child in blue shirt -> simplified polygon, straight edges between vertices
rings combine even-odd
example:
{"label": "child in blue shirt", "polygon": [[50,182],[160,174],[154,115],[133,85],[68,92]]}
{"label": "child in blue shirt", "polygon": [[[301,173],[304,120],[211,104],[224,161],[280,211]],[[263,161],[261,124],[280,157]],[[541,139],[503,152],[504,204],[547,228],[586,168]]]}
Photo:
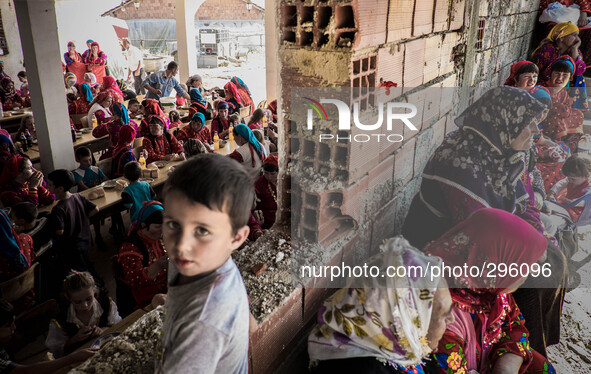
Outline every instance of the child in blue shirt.
{"label": "child in blue shirt", "polygon": [[144,201],[151,201],[155,199],[156,195],[154,191],[147,182],[139,181],[141,174],[141,166],[138,162],[134,161],[126,164],[124,168],[124,175],[129,182],[129,184],[123,191],[121,195],[122,197],[124,207],[130,210],[130,216],[133,220],[136,212],[140,210],[143,205]]}
{"label": "child in blue shirt", "polygon": [[98,185],[104,181],[108,180],[104,173],[96,166],[92,165],[92,155],[90,149],[86,147],[78,147],[75,152],[75,157],[80,166],[73,172],[76,184],[78,187],[78,192],[80,192]]}

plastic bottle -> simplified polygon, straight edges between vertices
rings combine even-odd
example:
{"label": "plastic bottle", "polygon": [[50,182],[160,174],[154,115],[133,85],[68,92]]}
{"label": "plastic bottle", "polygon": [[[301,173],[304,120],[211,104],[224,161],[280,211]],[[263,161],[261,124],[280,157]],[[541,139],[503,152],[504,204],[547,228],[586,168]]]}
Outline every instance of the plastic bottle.
{"label": "plastic bottle", "polygon": [[27,140],[24,133],[25,132],[21,133],[19,137],[19,141],[21,142],[22,148],[24,152],[27,152],[29,147]]}
{"label": "plastic bottle", "polygon": [[219,150],[219,137],[217,131],[214,134],[213,140],[214,146],[214,150],[217,151]]}
{"label": "plastic bottle", "polygon": [[4,117],[3,109],[3,105],[1,101],[0,102],[0,118]]}
{"label": "plastic bottle", "polygon": [[92,123],[93,129],[97,127],[98,126],[98,122],[96,118],[97,117],[93,117]]}
{"label": "plastic bottle", "polygon": [[234,139],[233,131],[233,127],[231,124],[229,128],[229,133],[228,137],[229,141],[233,141]]}
{"label": "plastic bottle", "polygon": [[29,148],[33,145],[33,141],[32,136],[29,131],[30,130],[25,130],[24,133],[27,145]]}
{"label": "plastic bottle", "polygon": [[146,162],[143,151],[140,155],[138,162],[140,163],[142,169],[145,169],[146,167]]}

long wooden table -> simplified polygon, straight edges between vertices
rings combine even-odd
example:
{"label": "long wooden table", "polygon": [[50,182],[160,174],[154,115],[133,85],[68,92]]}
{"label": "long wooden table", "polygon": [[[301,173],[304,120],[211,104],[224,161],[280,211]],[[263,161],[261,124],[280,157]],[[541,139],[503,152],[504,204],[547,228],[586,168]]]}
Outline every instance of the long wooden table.
{"label": "long wooden table", "polygon": [[[99,138],[95,138],[90,132],[83,135],[73,143],[74,150],[80,147],[85,146],[87,147],[94,153],[108,149],[110,145],[110,140],[108,135]],[[25,154],[30,158],[33,163],[39,162],[40,158],[39,144],[33,144],[28,150]]]}

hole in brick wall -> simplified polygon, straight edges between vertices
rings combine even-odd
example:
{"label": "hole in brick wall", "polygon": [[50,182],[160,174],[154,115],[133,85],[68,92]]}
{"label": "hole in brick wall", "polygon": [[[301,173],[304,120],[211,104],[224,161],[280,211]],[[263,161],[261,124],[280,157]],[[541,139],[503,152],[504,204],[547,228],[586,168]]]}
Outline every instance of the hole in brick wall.
{"label": "hole in brick wall", "polygon": [[321,161],[328,161],[330,158],[330,147],[325,143],[320,143],[318,157]]}
{"label": "hole in brick wall", "polygon": [[[333,160],[337,163],[341,163],[345,164],[347,159],[348,153],[348,148],[346,147],[335,147],[334,152],[335,159]],[[351,135],[343,131],[343,133],[339,139],[339,143],[343,143],[340,141],[345,138],[350,136]]]}
{"label": "hole in brick wall", "polygon": [[311,46],[313,43],[313,32],[309,32],[305,31],[301,30],[303,31],[300,31],[300,38],[299,45],[302,46]]}
{"label": "hole in brick wall", "polygon": [[302,163],[304,168],[309,168],[313,169],[314,165],[314,163],[313,162],[305,161]]}
{"label": "hole in brick wall", "polygon": [[337,170],[335,174],[335,178],[339,180],[347,180],[348,178],[348,171],[344,170]]}
{"label": "hole in brick wall", "polygon": [[376,66],[377,56],[371,56],[370,59],[370,65],[369,69],[371,70],[375,70],[376,68]]}
{"label": "hole in brick wall", "polygon": [[[354,75],[358,75],[360,73],[360,69],[361,61],[359,60],[355,61],[353,61],[353,73]],[[356,86],[355,84],[354,86]]]}
{"label": "hole in brick wall", "polygon": [[331,168],[327,166],[321,166],[319,169],[319,174],[323,176],[329,176]]}
{"label": "hole in brick wall", "polygon": [[341,215],[340,209],[336,208],[329,208],[325,209],[325,214],[327,219],[332,219]]}
{"label": "hole in brick wall", "polygon": [[362,72],[367,72],[369,67],[369,61],[368,59],[364,59],[360,61],[362,62],[361,66],[362,65],[361,69],[362,67]]}
{"label": "hole in brick wall", "polygon": [[314,142],[309,140],[305,140],[304,143],[303,152],[303,156],[311,158],[314,158],[315,156],[315,144]]}
{"label": "hole in brick wall", "polygon": [[301,8],[300,20],[300,24],[301,23],[313,22],[314,14],[314,7],[312,6],[305,6]]}
{"label": "hole in brick wall", "polygon": [[353,43],[356,33],[357,32],[337,32],[335,41],[337,46],[342,47],[351,47]]}
{"label": "hole in brick wall", "polygon": [[291,141],[291,152],[292,154],[296,154],[299,152],[300,148],[300,140],[296,138],[292,138]]}
{"label": "hole in brick wall", "polygon": [[288,30],[284,30],[283,33],[282,41],[285,42],[295,43],[296,41],[296,33],[293,31]]}
{"label": "hole in brick wall", "polygon": [[364,99],[362,101],[361,99],[360,105],[360,109],[362,112],[366,110],[367,108],[367,101],[368,100]]}
{"label": "hole in brick wall", "polygon": [[303,232],[304,239],[310,242],[317,242],[318,238],[317,237],[317,232],[313,230],[308,229],[304,229],[304,234]]}
{"label": "hole in brick wall", "polygon": [[329,43],[329,35],[326,34],[322,32],[320,32],[318,33],[317,42],[317,48],[319,48]]}
{"label": "hole in brick wall", "polygon": [[337,6],[335,12],[336,28],[355,28],[355,23],[353,7],[351,6]]}
{"label": "hole in brick wall", "polygon": [[330,19],[332,15],[332,8],[330,7],[319,7],[317,11],[317,26],[318,28],[323,29],[327,27],[330,22]]}
{"label": "hole in brick wall", "polygon": [[370,94],[368,98],[368,105],[372,107],[376,106],[375,105],[375,96],[374,94]]}
{"label": "hole in brick wall", "polygon": [[372,73],[367,76],[368,84],[369,87],[375,87],[376,85],[376,77],[375,73],[376,72]]}
{"label": "hole in brick wall", "polygon": [[307,194],[305,195],[306,201],[306,205],[311,206],[317,206],[319,202],[318,196],[317,195]]}
{"label": "hole in brick wall", "polygon": [[304,222],[307,226],[312,227],[313,227],[317,226],[318,222],[318,215],[316,210],[310,209],[305,209],[304,212]]}
{"label": "hole in brick wall", "polygon": [[343,194],[341,193],[330,193],[328,196],[328,205],[331,206],[341,206],[343,202]]}
{"label": "hole in brick wall", "polygon": [[360,97],[361,93],[361,88],[359,87],[352,87],[352,99],[356,99]]}
{"label": "hole in brick wall", "polygon": [[486,21],[484,19],[480,19],[482,20],[479,20],[477,35],[476,49],[480,51],[482,50],[483,44],[484,30]]}
{"label": "hole in brick wall", "polygon": [[[343,144],[347,144],[349,142],[350,136],[350,132],[342,131],[338,131],[337,134],[338,139],[339,137],[339,142]],[[343,157],[342,161],[346,160]],[[335,152],[335,158],[337,154]]]}
{"label": "hole in brick wall", "polygon": [[284,27],[290,27],[297,26],[297,7],[295,6],[284,5],[282,8],[282,23]]}

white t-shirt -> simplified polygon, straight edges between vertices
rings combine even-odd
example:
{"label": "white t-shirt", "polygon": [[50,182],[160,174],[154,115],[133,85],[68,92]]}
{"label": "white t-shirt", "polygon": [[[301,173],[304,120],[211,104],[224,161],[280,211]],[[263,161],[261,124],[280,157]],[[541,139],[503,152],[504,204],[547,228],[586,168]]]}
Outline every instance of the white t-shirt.
{"label": "white t-shirt", "polygon": [[139,62],[141,69],[143,66],[143,53],[136,47],[132,45],[131,44],[129,48],[126,52],[126,56],[129,68],[133,71],[132,72],[136,70]]}

